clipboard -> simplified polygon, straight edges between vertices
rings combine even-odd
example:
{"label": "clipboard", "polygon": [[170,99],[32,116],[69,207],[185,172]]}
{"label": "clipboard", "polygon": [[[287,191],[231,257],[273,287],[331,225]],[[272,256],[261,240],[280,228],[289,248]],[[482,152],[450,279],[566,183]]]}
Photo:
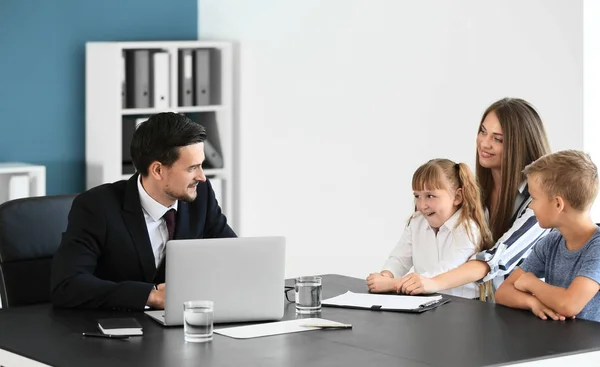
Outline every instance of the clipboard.
{"label": "clipboard", "polygon": [[450,302],[450,297],[440,295],[432,296],[413,296],[386,294],[388,295],[375,294],[356,293],[349,291],[344,294],[324,300],[322,302],[322,306],[331,307],[359,309],[366,309],[376,311],[385,311],[415,313],[421,313],[433,309]]}

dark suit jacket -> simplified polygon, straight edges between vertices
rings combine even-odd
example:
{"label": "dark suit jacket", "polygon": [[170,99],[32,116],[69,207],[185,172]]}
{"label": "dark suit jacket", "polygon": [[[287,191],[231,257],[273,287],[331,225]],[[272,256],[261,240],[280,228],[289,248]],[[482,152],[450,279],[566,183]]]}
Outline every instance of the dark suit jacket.
{"label": "dark suit jacket", "polygon": [[[128,180],[99,186],[77,196],[69,214],[67,230],[63,234],[62,241],[53,259],[51,279],[51,298],[54,306],[72,308],[94,308],[143,310],[154,284],[165,282],[164,259],[157,270],[139,196],[136,174]],[[212,238],[235,237],[219,207],[210,182],[198,183],[196,200],[190,203],[179,201],[178,206],[174,239]]]}

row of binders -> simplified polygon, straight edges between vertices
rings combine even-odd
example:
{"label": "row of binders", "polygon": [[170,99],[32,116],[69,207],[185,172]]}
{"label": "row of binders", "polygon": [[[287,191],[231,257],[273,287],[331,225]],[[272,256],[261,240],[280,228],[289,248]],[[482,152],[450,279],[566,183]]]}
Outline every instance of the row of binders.
{"label": "row of binders", "polygon": [[[171,89],[170,85],[171,73],[171,56],[169,52],[162,50],[141,49],[123,51],[122,108],[167,108],[171,106]],[[218,103],[218,74],[219,70],[218,49],[182,49],[178,51],[177,84],[178,106],[204,106]]]}
{"label": "row of binders", "polygon": [[[148,119],[147,117],[140,118],[136,117],[123,117],[122,134],[122,174],[131,174],[135,173],[135,167],[134,167],[130,151],[130,147],[134,132],[140,124]],[[213,144],[210,140],[206,139],[204,142],[205,161],[204,168],[223,168],[224,164],[222,154],[218,151],[217,146]]]}

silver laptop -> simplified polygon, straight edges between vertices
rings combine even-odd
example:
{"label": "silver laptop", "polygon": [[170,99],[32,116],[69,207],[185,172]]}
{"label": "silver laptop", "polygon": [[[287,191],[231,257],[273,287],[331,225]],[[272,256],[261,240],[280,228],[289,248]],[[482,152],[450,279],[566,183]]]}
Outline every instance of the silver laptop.
{"label": "silver laptop", "polygon": [[214,302],[214,322],[219,323],[267,320],[278,320],[283,317],[284,309],[285,262],[285,237],[250,237],[244,238],[176,240],[167,242],[166,271],[165,310],[146,311],[146,314],[163,325],[183,325],[183,302],[190,300],[208,300]]}

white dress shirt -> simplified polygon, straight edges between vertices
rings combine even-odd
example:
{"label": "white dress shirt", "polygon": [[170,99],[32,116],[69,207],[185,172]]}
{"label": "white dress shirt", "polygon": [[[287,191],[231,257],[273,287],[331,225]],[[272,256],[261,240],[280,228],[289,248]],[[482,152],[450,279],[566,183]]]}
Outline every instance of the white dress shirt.
{"label": "white dress shirt", "polygon": [[[439,228],[437,236],[421,213],[416,213],[405,230],[400,240],[385,263],[383,269],[391,272],[397,278],[404,276],[413,268],[415,273],[428,277],[433,277],[439,274],[444,273],[463,264],[475,253],[480,237],[480,231],[474,222],[470,222],[472,235],[475,242],[471,241],[468,235],[464,224],[459,223],[461,208]],[[479,296],[479,288],[474,282],[460,287],[440,292],[443,293],[472,299]]]}
{"label": "white dress shirt", "polygon": [[138,178],[138,188],[140,200],[144,215],[145,221],[155,260],[155,264],[157,267],[162,259],[164,247],[168,239],[168,231],[166,221],[162,217],[168,210],[173,209],[177,210],[178,205],[178,201],[175,201],[174,205],[170,207],[166,207],[156,201],[151,197],[148,194],[143,187],[141,181],[141,174]]}

